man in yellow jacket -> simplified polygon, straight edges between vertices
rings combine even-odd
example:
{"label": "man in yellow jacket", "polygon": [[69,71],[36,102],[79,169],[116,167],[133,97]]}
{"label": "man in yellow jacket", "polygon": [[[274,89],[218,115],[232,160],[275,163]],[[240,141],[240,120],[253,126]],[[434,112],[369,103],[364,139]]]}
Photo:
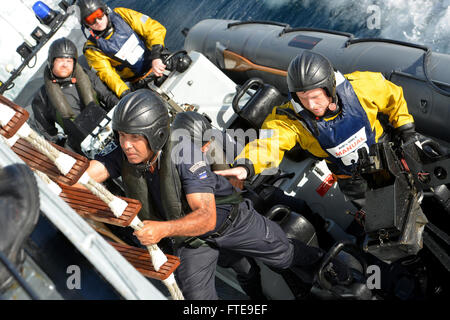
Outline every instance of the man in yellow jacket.
{"label": "man in yellow jacket", "polygon": [[99,77],[119,98],[130,92],[130,88],[125,82],[135,80],[146,75],[151,68],[156,77],[162,76],[166,66],[162,61],[161,54],[164,47],[164,40],[166,32],[165,27],[158,22],[143,14],[127,8],[116,8],[112,10],[101,0],[79,0],[77,3],[80,9],[81,24],[89,30],[90,35],[83,50],[89,65],[96,70]]}
{"label": "man in yellow jacket", "polygon": [[353,175],[358,158],[357,149],[365,148],[386,138],[383,128],[377,117],[379,113],[385,114],[396,132],[405,140],[416,135],[413,117],[409,114],[403,94],[402,88],[385,79],[380,73],[358,71],[344,75],[334,70],[330,61],[325,57],[312,51],[305,50],[291,61],[288,69],[287,82],[292,99],[285,104],[274,108],[262,125],[262,129],[272,129],[270,137],[257,139],[246,145],[235,161],[234,168],[217,172],[217,174],[245,179],[260,173],[265,169],[277,167],[281,161],[285,152],[293,148],[297,143],[317,158],[325,159],[329,168],[338,180],[341,189],[348,197],[357,198],[363,196],[366,186],[364,180]]}

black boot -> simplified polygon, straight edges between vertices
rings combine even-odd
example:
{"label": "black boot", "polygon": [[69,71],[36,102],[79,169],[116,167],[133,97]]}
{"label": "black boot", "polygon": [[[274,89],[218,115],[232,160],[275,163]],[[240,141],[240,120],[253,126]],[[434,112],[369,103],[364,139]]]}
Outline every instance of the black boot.
{"label": "black boot", "polygon": [[313,283],[316,273],[320,265],[325,254],[324,250],[320,248],[309,246],[302,242],[298,240],[293,238],[289,238],[294,247],[294,256],[290,268],[303,282],[311,284]]}
{"label": "black boot", "polygon": [[236,274],[238,282],[243,290],[251,300],[268,300],[263,293],[261,281],[260,269],[258,265],[254,259],[250,257],[246,257],[226,249],[220,249],[220,252],[217,264],[224,268],[232,268]]}
{"label": "black boot", "polygon": [[[29,167],[23,164],[13,164],[0,169],[0,250],[7,258],[20,272],[26,255],[21,247],[33,230],[37,222],[39,215],[39,192],[34,174]],[[1,262],[0,265],[0,293],[4,290],[11,284],[13,279],[11,275]]]}
{"label": "black boot", "polygon": [[247,260],[250,264],[250,269],[246,272],[237,273],[237,279],[241,287],[251,300],[267,300],[267,297],[263,293],[262,285],[261,280],[260,269],[256,262],[251,258],[247,258]]}

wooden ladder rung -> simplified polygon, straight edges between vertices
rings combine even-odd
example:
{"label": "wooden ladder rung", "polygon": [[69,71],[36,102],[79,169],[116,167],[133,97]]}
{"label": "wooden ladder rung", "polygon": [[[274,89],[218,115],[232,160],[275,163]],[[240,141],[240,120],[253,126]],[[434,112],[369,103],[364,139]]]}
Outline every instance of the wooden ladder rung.
{"label": "wooden ladder rung", "polygon": [[[89,160],[85,157],[55,144],[49,141],[48,142],[59,151],[75,158],[76,162],[67,175],[65,176],[60,173],[58,169],[48,157],[36,149],[29,143],[25,139],[19,138],[11,148],[19,157],[33,169],[42,171],[55,181],[61,182],[68,185],[72,185],[76,183],[89,166]],[[15,113],[12,119],[4,126],[0,126],[0,134],[9,139],[13,137],[22,126],[29,119],[29,113],[23,108],[19,106],[0,94],[0,103],[13,109]]]}
{"label": "wooden ladder rung", "polygon": [[97,221],[124,227],[129,226],[133,219],[136,217],[142,206],[140,201],[131,198],[119,197],[128,203],[128,205],[120,217],[116,218],[106,203],[86,189],[83,189],[58,183],[62,190],[59,196],[81,216]]}
{"label": "wooden ladder rung", "polygon": [[76,183],[89,166],[89,159],[69,150],[65,149],[60,146],[50,142],[49,143],[58,150],[76,159],[76,162],[67,175],[62,175],[56,166],[46,155],[35,149],[32,145],[20,137],[15,144],[11,148],[19,157],[33,169],[41,171],[50,177],[52,180],[63,183],[67,185],[72,185]]}
{"label": "wooden ladder rung", "polygon": [[23,124],[27,121],[29,117],[29,113],[23,108],[14,103],[5,97],[0,94],[0,103],[10,107],[16,111],[14,116],[4,127],[0,126],[0,134],[9,139],[14,136]]}
{"label": "wooden ladder rung", "polygon": [[167,262],[162,265],[158,272],[154,269],[149,252],[145,249],[135,247],[114,242],[108,241],[122,256],[142,274],[147,277],[160,280],[164,280],[168,278],[175,270],[180,264],[180,259],[176,256],[166,254]]}

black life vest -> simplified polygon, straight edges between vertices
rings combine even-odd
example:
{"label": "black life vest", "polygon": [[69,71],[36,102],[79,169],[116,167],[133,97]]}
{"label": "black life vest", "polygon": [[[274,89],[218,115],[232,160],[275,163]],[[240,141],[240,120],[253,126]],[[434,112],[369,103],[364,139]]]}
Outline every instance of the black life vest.
{"label": "black life vest", "polygon": [[[148,187],[146,178],[138,168],[128,162],[125,155],[123,153],[122,168],[122,179],[127,197],[139,200],[142,204],[142,208],[137,216],[142,220],[150,220],[163,221],[179,219],[192,211],[187,201],[185,193],[183,191],[180,177],[176,167],[171,157],[172,151],[176,142],[169,139],[163,148],[159,162],[160,188],[161,200],[164,212],[158,212],[154,203]],[[227,196],[215,196],[216,205],[237,204],[243,201],[239,192],[235,192]],[[190,237],[179,236],[174,238],[176,247]]]}
{"label": "black life vest", "polygon": [[[68,119],[74,119],[76,115],[75,115],[74,111],[67,101],[66,97],[62,91],[60,84],[52,79],[48,65],[44,72],[44,80],[46,92],[51,105],[57,110],[57,118]],[[74,69],[74,78],[76,79],[75,86],[81,101],[82,105],[86,106],[93,102],[97,103],[96,95],[89,78],[80,65],[76,62]],[[57,122],[62,126],[64,124],[62,123]]]}
{"label": "black life vest", "polygon": [[[164,212],[158,212],[150,194],[151,190],[148,190],[147,181],[145,177],[137,167],[129,163],[124,154],[122,162],[122,180],[124,184],[125,191],[127,196],[138,200],[142,203],[142,208],[137,216],[142,220],[155,220],[159,221],[179,219],[191,211],[185,195],[182,191],[181,181],[175,165],[171,160],[171,152],[173,144],[170,138],[163,148],[159,162],[160,188],[161,200]],[[174,237],[177,244],[183,241],[188,237]]]}

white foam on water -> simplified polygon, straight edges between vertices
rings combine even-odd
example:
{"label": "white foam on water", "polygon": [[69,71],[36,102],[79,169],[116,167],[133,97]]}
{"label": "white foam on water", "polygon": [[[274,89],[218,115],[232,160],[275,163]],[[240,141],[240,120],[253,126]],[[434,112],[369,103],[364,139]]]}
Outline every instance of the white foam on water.
{"label": "white foam on water", "polygon": [[347,21],[350,26],[359,26],[361,31],[357,36],[362,37],[369,32],[368,19],[375,14],[371,6],[376,5],[379,9],[379,37],[416,43],[429,46],[434,51],[445,53],[450,53],[450,0],[386,0],[382,1],[366,0],[355,1],[353,0],[336,0],[332,1],[324,0],[263,0],[263,3],[270,8],[277,9],[283,6],[287,6],[300,3],[302,7],[310,9],[315,6],[314,12],[318,12],[322,18],[331,20],[329,25],[333,26],[336,21]]}

